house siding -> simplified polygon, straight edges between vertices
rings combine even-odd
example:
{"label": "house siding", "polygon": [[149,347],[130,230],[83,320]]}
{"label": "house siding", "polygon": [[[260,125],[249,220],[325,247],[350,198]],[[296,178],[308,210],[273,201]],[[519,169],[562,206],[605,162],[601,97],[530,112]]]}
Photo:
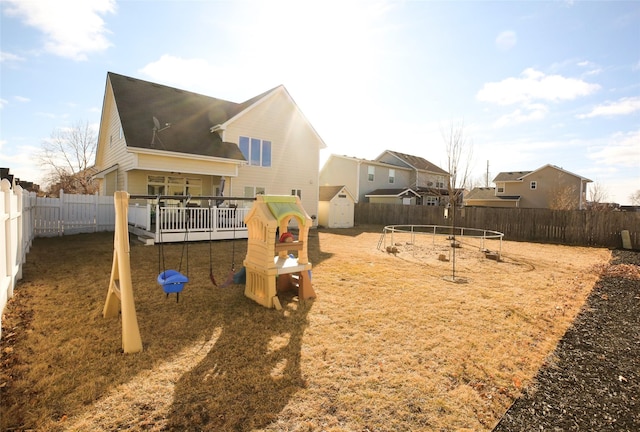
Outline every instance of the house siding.
{"label": "house siding", "polygon": [[[332,155],[323,168],[320,173],[320,185],[328,186],[331,185],[345,185],[349,191],[353,194],[357,202],[365,202],[369,199],[365,196],[376,189],[401,188],[407,188],[412,187],[414,177],[413,170],[399,166],[392,166],[365,160]],[[368,181],[368,171],[370,166],[374,167],[374,181]],[[395,179],[394,183],[389,183],[389,173],[391,169],[395,170]]]}
{"label": "house siding", "polygon": [[[555,195],[560,194],[571,194],[570,200],[572,208],[579,209],[582,184],[581,178],[568,174],[553,167],[548,166],[523,177],[521,182],[504,182],[504,192],[496,194],[499,195],[508,196],[517,195],[521,197],[519,207],[524,208],[549,208]],[[532,181],[536,181],[536,189],[532,190],[530,186]]]}
{"label": "house siding", "polygon": [[[359,198],[358,196],[359,202],[365,202],[369,199],[364,196],[377,189],[400,188],[404,187],[407,185],[397,182],[390,184],[388,181],[390,167],[380,165],[366,162],[362,162],[360,169],[360,175],[359,179],[360,183]],[[375,170],[374,175],[374,181],[368,181],[368,166],[373,166]],[[390,168],[396,170],[396,178],[400,172],[400,167],[397,168]]]}
{"label": "house siding", "polygon": [[173,154],[159,155],[138,153],[135,169],[157,171],[166,171],[167,167],[171,167],[171,172],[179,172],[183,174],[193,174],[233,176],[237,175],[237,171],[236,166],[228,163],[205,160],[194,157],[181,157]]}
{"label": "house siding", "polygon": [[[98,139],[100,139],[97,148],[100,150],[96,157],[96,165],[104,169],[112,166],[118,164],[118,171],[115,176],[116,182],[116,188],[119,190],[126,190],[126,177],[123,173],[132,168],[134,161],[134,156],[127,152],[127,145],[124,137],[120,137],[120,123],[119,116],[112,89],[110,84],[107,80],[105,99],[103,110],[103,119]],[[101,194],[106,195],[112,195],[111,191],[112,185],[107,187],[103,180],[101,187]]]}
{"label": "house siding", "polygon": [[271,167],[262,167],[245,165],[238,168],[238,177],[232,180],[230,194],[242,197],[245,187],[264,187],[267,194],[290,195],[292,189],[301,190],[301,202],[308,214],[317,217],[318,211],[318,184],[319,154],[322,143],[314,131],[289,98],[284,90],[280,90],[230,123],[225,132],[225,140],[238,144],[240,135],[272,141]]}
{"label": "house siding", "polygon": [[320,172],[319,179],[319,183],[321,186],[344,185],[358,199],[357,194],[359,193],[358,186],[358,177],[357,173],[359,161],[357,160],[332,155]]}

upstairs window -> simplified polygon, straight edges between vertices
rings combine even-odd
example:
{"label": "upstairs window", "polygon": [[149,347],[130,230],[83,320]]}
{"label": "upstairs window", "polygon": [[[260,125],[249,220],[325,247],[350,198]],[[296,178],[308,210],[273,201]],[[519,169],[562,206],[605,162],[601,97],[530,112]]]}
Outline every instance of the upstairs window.
{"label": "upstairs window", "polygon": [[389,183],[392,184],[395,182],[395,169],[389,169]]}
{"label": "upstairs window", "polygon": [[271,167],[271,162],[272,145],[271,141],[241,136],[239,138],[239,148],[245,158],[251,166]]}
{"label": "upstairs window", "polygon": [[530,184],[530,189],[533,190],[537,189],[537,181],[531,181]]}
{"label": "upstairs window", "polygon": [[368,166],[368,181],[374,181],[375,171],[375,167],[373,166]]}
{"label": "upstairs window", "polygon": [[438,177],[436,181],[436,188],[443,189],[445,188],[444,178],[442,177]]}

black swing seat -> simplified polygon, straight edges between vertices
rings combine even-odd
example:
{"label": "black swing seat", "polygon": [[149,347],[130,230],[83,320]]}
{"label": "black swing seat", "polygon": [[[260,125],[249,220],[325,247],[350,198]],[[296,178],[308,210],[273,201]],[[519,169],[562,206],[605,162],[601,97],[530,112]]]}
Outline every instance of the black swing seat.
{"label": "black swing seat", "polygon": [[180,293],[183,289],[185,283],[189,282],[189,278],[178,271],[174,270],[165,270],[158,275],[157,281],[161,285],[163,289],[166,294],[175,293]]}

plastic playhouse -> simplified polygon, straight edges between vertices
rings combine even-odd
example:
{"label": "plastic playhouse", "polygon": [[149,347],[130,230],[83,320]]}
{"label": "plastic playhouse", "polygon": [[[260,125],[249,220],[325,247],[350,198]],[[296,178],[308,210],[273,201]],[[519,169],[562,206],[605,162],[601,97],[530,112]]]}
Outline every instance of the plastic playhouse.
{"label": "plastic playhouse", "polygon": [[[300,301],[315,297],[311,279],[312,264],[308,261],[307,244],[309,230],[313,222],[302,206],[298,196],[259,195],[244,220],[248,230],[247,254],[243,264],[246,270],[245,296],[268,308],[282,309],[276,292],[291,289],[297,289]],[[297,241],[288,231],[292,218],[296,219],[299,231]]]}

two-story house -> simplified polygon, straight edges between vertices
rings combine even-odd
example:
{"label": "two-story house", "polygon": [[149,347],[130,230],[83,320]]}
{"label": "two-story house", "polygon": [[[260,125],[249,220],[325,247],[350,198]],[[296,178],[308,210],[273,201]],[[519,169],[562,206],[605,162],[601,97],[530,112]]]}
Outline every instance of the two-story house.
{"label": "two-story house", "polygon": [[[318,183],[320,150],[326,145],[282,85],[274,88],[241,103],[236,103],[109,72],[107,75],[95,164],[101,195],[111,195],[119,189],[133,195],[194,196],[191,206],[206,206],[212,204],[197,200],[198,196],[254,197],[258,194],[298,195],[309,215],[318,215]],[[251,201],[239,201],[238,207],[251,207]]]}
{"label": "two-story house", "polygon": [[332,154],[320,171],[320,184],[324,186],[337,185],[343,185],[351,192],[358,202],[377,202],[434,205],[438,205],[447,194],[447,185],[449,174],[445,171],[423,158],[394,151],[386,150],[374,160],[369,160]]}
{"label": "two-story house", "polygon": [[495,187],[489,187],[475,188],[466,195],[464,201],[469,206],[535,208],[545,208],[563,210],[577,210],[586,208],[586,197],[587,185],[592,181],[579,175],[575,174],[553,165],[547,164],[533,171],[500,172],[493,180]]}

